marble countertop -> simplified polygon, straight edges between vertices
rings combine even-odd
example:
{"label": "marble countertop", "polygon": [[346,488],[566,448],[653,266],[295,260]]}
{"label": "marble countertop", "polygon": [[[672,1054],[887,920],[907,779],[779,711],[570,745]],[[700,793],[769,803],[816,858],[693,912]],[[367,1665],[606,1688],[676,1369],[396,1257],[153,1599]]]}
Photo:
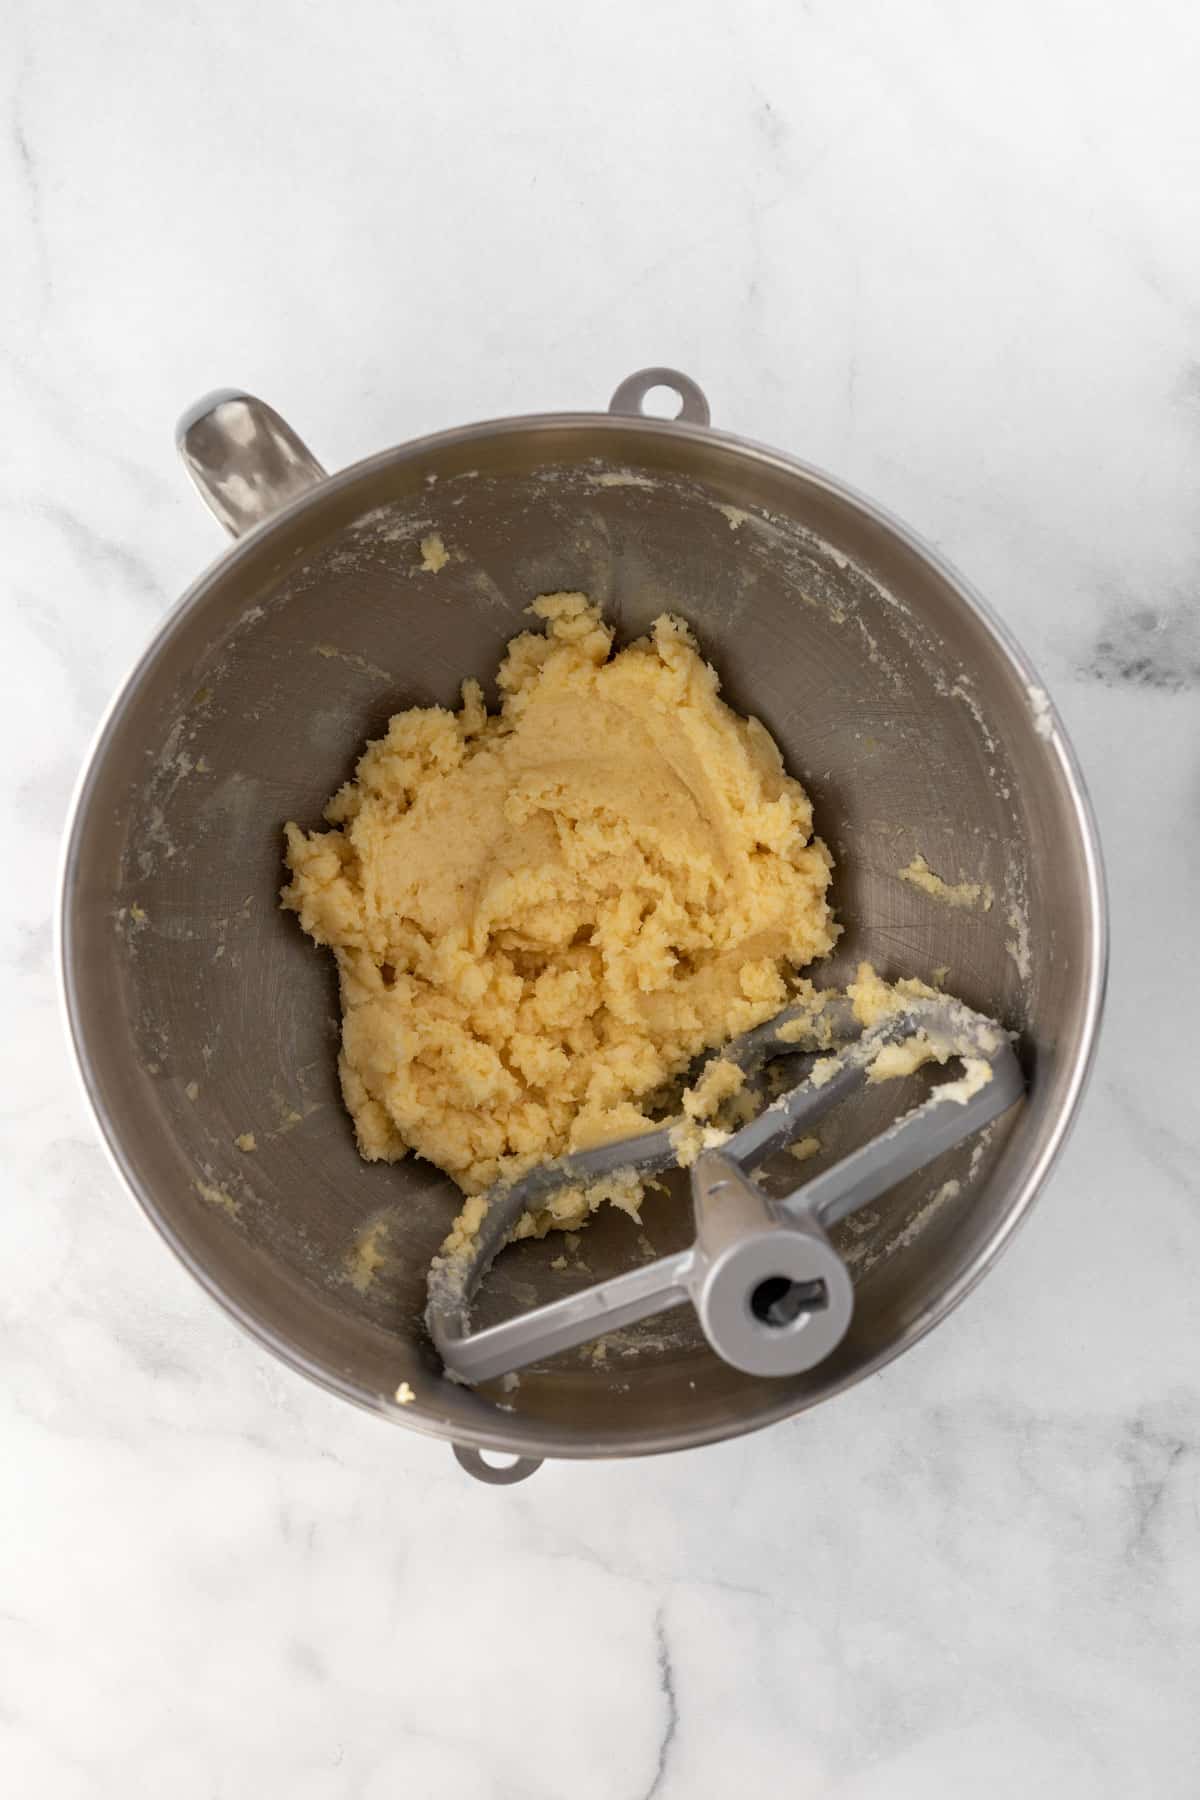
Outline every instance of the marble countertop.
{"label": "marble countertop", "polygon": [[[1200,1783],[1200,1387],[1200,1169],[1195,1082],[1200,515],[1200,26],[1188,0],[1164,0],[1140,14],[1049,0],[986,8],[614,0],[579,17],[557,4],[158,6],[45,3],[5,12],[3,190],[10,258],[0,299],[5,618],[3,959],[7,1017],[0,1228],[0,1784],[25,1800],[289,1796],[289,1800],[685,1800],[751,1790],[847,1799],[1184,1800]],[[172,452],[175,414],[210,387],[239,383],[277,403],[332,468],[411,434],[504,412],[601,405],[624,373],[660,361],[695,374],[722,424],[823,465],[900,513],[974,579],[1029,648],[1075,737],[1105,833],[1115,954],[1106,1036],[1083,1119],[1032,1220],[984,1287],[916,1351],[830,1407],[745,1441],[655,1462],[553,1467],[506,1492],[472,1484],[441,1447],[359,1415],[286,1371],[236,1331],[164,1251],[112,1177],[68,1070],[54,990],[49,902],[67,797],[98,714],[168,604],[221,544]]]}

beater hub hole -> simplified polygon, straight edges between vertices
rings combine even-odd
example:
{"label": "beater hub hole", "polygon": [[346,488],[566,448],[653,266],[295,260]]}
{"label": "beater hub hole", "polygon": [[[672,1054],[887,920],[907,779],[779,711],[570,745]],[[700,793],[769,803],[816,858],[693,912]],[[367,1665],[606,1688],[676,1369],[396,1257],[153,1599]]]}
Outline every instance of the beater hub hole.
{"label": "beater hub hole", "polygon": [[784,1276],[770,1276],[759,1282],[750,1294],[750,1307],[755,1318],[765,1325],[778,1328],[793,1324],[800,1317],[825,1309],[828,1305],[828,1290],[825,1281],[819,1278],[808,1281],[796,1281]]}

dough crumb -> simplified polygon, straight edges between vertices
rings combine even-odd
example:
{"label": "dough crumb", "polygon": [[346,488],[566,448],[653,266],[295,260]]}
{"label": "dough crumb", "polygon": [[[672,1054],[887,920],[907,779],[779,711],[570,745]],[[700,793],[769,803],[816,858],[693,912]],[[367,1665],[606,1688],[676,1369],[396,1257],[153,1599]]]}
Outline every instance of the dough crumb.
{"label": "dough crumb", "polygon": [[719,503],[716,509],[726,517],[730,530],[736,532],[751,516],[748,512],[731,504]]}
{"label": "dough crumb", "polygon": [[740,1092],[745,1082],[744,1072],[733,1063],[717,1058],[708,1063],[699,1081],[683,1095],[682,1103],[685,1114],[692,1120],[710,1119],[724,1101]]}
{"label": "dough crumb", "polygon": [[[530,1237],[541,1237],[551,1230],[582,1224],[603,1204],[608,1203],[627,1213],[635,1222],[640,1223],[640,1208],[644,1198],[644,1182],[631,1169],[617,1171],[586,1185],[558,1189],[537,1212],[524,1214],[512,1231],[510,1241]],[[469,1214],[472,1205],[469,1200],[462,1216]]]}
{"label": "dough crumb", "polygon": [[918,1031],[901,1042],[883,1045],[876,1055],[868,1073],[868,1080],[873,1083],[905,1077],[917,1071],[930,1061],[946,1061],[946,1055],[922,1032]]}
{"label": "dough crumb", "polygon": [[568,1266],[568,1260],[565,1254],[560,1254],[550,1261],[549,1267],[556,1272],[561,1272],[566,1270]]}
{"label": "dough crumb", "polygon": [[821,1147],[819,1138],[813,1135],[807,1135],[788,1147],[788,1153],[798,1161],[805,1161],[819,1153]]}
{"label": "dough crumb", "polygon": [[234,1142],[237,1148],[245,1153],[251,1153],[257,1150],[256,1138],[252,1132],[244,1132],[235,1137]]}
{"label": "dough crumb", "polygon": [[983,911],[990,911],[994,901],[994,894],[990,884],[964,882],[950,884],[932,870],[921,853],[917,853],[906,867],[899,871],[899,878],[929,895],[957,908],[966,909],[981,903]]}
{"label": "dough crumb", "polygon": [[432,533],[420,539],[421,571],[436,573],[446,566],[449,556],[440,534]]}
{"label": "dough crumb", "polygon": [[686,1169],[692,1166],[704,1150],[719,1147],[729,1140],[730,1133],[711,1126],[702,1125],[691,1119],[685,1119],[672,1127],[669,1137],[679,1167]]}
{"label": "dough crumb", "polygon": [[1045,690],[1035,685],[1027,687],[1027,695],[1033,716],[1035,732],[1041,739],[1048,740],[1053,737],[1054,723],[1049,698]]}
{"label": "dough crumb", "polygon": [[903,1009],[906,998],[936,998],[936,991],[914,977],[891,983],[881,978],[871,964],[862,961],[857,967],[855,980],[847,986],[846,992],[852,1003],[854,1014],[860,1024],[869,1029]]}
{"label": "dough crumb", "polygon": [[966,1056],[962,1058],[964,1074],[955,1081],[941,1084],[933,1091],[938,1101],[965,1104],[992,1079],[992,1067],[985,1058]]}
{"label": "dough crumb", "polygon": [[195,1103],[198,1099],[200,1090],[197,1080],[191,1080],[185,1086],[184,1091],[186,1098],[191,1102]]}
{"label": "dough crumb", "polygon": [[232,1218],[236,1218],[240,1211],[239,1201],[222,1186],[197,1179],[194,1183],[195,1189],[206,1202],[224,1211]]}
{"label": "dough crumb", "polygon": [[405,1406],[413,1404],[416,1398],[415,1391],[407,1380],[402,1380],[395,1391],[395,1400],[398,1405]]}
{"label": "dough crumb", "polygon": [[803,983],[801,992],[792,997],[792,1005],[801,1005],[804,1009],[793,1018],[786,1021],[779,1027],[777,1035],[780,1042],[792,1043],[809,1048],[831,1048],[834,1040],[829,1019],[823,1016],[827,996],[812,989],[808,983]]}

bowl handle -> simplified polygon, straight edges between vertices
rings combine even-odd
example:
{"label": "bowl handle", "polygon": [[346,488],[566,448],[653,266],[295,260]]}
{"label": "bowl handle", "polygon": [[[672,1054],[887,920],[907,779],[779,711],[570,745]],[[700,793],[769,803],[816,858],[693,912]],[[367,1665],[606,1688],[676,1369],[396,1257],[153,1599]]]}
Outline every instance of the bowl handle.
{"label": "bowl handle", "polygon": [[233,537],[241,537],[326,478],[326,471],[278,413],[260,399],[236,390],[219,390],[204,397],[182,415],[176,429],[176,443],[182,459],[204,500]]}
{"label": "bowl handle", "polygon": [[673,391],[681,404],[675,420],[706,426],[710,423],[710,409],[706,396],[694,380],[679,370],[665,367],[651,367],[639,371],[628,377],[618,386],[609,404],[609,412],[637,417],[646,415],[643,402],[651,390],[661,387]]}
{"label": "bowl handle", "polygon": [[453,1442],[452,1447],[454,1456],[463,1470],[479,1481],[492,1485],[510,1485],[523,1480],[537,1471],[542,1465],[542,1458],[517,1457],[508,1464],[499,1465],[486,1461],[475,1447]]}

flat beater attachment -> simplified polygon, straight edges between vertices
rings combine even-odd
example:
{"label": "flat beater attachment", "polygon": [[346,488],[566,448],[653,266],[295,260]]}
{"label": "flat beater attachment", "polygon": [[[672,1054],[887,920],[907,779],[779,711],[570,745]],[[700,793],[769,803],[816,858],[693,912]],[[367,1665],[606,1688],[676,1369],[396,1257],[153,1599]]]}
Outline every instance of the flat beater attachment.
{"label": "flat beater attachment", "polygon": [[[1008,1110],[1024,1094],[1024,1080],[1007,1031],[954,999],[940,997],[906,1000],[903,1010],[862,1031],[840,996],[818,1013],[792,1008],[714,1054],[740,1068],[750,1084],[777,1057],[805,1053],[814,1059],[806,1079],[776,1099],[719,1146],[702,1151],[690,1168],[696,1239],[690,1247],[484,1329],[470,1331],[470,1307],[483,1279],[522,1214],[565,1186],[584,1186],[622,1171],[648,1178],[678,1164],[679,1119],[641,1135],[565,1156],[492,1191],[484,1219],[469,1252],[436,1258],[429,1277],[427,1323],[449,1375],[468,1383],[482,1383],[684,1303],[692,1304],[713,1350],[734,1368],[759,1376],[790,1376],[812,1368],[832,1352],[850,1326],[854,1302],[851,1277],[827,1235],[833,1226]],[[868,1081],[881,1051],[926,1040],[939,1061],[958,1060],[963,1076],[933,1087],[926,1099],[873,1139],[780,1198],[768,1198],[752,1177],[767,1157],[805,1135],[819,1118]]]}

